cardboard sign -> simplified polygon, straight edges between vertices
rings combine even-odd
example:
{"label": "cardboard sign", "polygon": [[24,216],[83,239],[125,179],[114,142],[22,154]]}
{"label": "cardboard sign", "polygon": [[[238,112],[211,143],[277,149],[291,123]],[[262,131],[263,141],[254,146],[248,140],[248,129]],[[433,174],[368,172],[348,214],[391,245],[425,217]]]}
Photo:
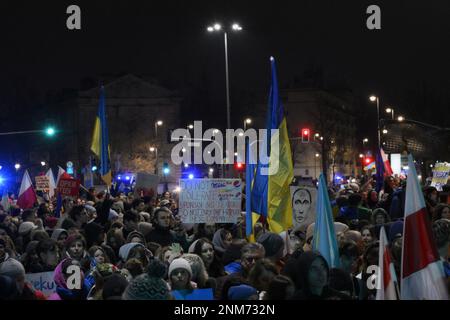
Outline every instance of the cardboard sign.
{"label": "cardboard sign", "polygon": [[80,183],[80,181],[76,179],[60,178],[59,182],[58,183],[58,192],[63,196],[71,196],[75,197],[79,195]]}
{"label": "cardboard sign", "polygon": [[317,190],[315,187],[307,186],[290,186],[293,215],[293,224],[294,230],[302,226],[307,226],[315,221],[316,215],[316,206]]}
{"label": "cardboard sign", "polygon": [[30,283],[33,287],[34,289],[42,291],[47,297],[56,292],[56,284],[54,281],[54,273],[52,270],[51,272],[33,273],[29,273],[25,275],[25,277],[26,281]]}
{"label": "cardboard sign", "polygon": [[240,179],[182,179],[180,182],[179,213],[182,223],[236,223],[237,219],[241,213],[242,184]]}
{"label": "cardboard sign", "polygon": [[184,290],[175,290],[171,292],[173,297],[177,300],[214,300],[212,288],[208,288],[204,289]]}
{"label": "cardboard sign", "polygon": [[438,191],[442,191],[442,186],[446,184],[448,180],[450,171],[450,164],[446,163],[437,163],[434,168],[433,172],[433,176],[431,184],[434,188],[435,186]]}
{"label": "cardboard sign", "polygon": [[50,179],[48,176],[44,175],[40,176],[36,176],[35,178],[36,186],[36,190],[39,191],[48,191],[50,188]]}
{"label": "cardboard sign", "polygon": [[134,191],[135,195],[152,196],[156,194],[159,181],[159,176],[156,175],[143,172],[138,172],[136,176],[136,185],[135,183]]}

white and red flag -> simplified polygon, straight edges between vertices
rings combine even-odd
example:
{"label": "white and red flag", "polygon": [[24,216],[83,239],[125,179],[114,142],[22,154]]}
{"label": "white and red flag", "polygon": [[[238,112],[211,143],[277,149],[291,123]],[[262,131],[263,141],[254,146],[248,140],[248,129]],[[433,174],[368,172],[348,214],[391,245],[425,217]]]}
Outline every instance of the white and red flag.
{"label": "white and red flag", "polygon": [[448,294],[445,282],[445,275],[442,261],[440,259],[432,233],[431,225],[412,156],[409,154],[408,159],[409,173],[408,171],[405,205],[405,215],[403,239],[401,282],[401,299],[410,300],[448,300]]}
{"label": "white and red flag", "polygon": [[27,170],[26,170],[23,176],[19,192],[18,200],[17,201],[17,205],[22,209],[27,209],[32,208],[37,201],[37,197],[35,192],[33,188],[32,182],[29,175]]}
{"label": "white and red flag", "polygon": [[378,281],[379,281],[377,289],[376,300],[399,300],[398,291],[398,283],[393,262],[391,256],[389,248],[389,244],[387,238],[384,226],[380,229],[379,256],[379,260],[378,267],[379,265]]}
{"label": "white and red flag", "polygon": [[71,177],[64,169],[59,166],[58,167],[58,174],[56,183],[56,187],[58,187],[60,179],[62,178],[67,179],[72,179],[72,175]]}
{"label": "white and red flag", "polygon": [[391,176],[393,175],[393,171],[390,164],[388,157],[382,148],[380,148],[380,152],[382,157],[383,162],[385,171],[384,174],[386,176]]}

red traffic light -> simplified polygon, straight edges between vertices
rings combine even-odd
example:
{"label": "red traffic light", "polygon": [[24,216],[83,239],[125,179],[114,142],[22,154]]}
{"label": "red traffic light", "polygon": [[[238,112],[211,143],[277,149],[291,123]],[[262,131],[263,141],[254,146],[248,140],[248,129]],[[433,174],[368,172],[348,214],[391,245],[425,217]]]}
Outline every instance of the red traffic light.
{"label": "red traffic light", "polygon": [[245,168],[245,164],[240,162],[236,162],[234,165],[235,169],[239,171],[243,170]]}
{"label": "red traffic light", "polygon": [[373,159],[369,157],[367,157],[364,159],[364,163],[367,165],[373,162]]}
{"label": "red traffic light", "polygon": [[302,142],[309,142],[310,138],[310,129],[306,128],[303,128],[301,131],[302,138]]}

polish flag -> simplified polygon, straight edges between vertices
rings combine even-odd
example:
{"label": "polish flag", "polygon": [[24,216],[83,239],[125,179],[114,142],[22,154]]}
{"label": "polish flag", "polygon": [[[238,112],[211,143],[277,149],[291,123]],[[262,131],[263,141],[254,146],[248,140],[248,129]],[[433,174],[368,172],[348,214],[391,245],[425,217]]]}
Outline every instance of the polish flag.
{"label": "polish flag", "polygon": [[37,197],[33,188],[32,182],[29,175],[27,169],[25,172],[22,180],[18,198],[17,203],[18,206],[22,209],[27,209],[32,208],[37,201]]}
{"label": "polish flag", "polygon": [[388,245],[389,245],[385,231],[384,225],[380,230],[379,255],[379,261],[378,265],[379,267],[377,292],[376,296],[376,300],[398,300],[398,284],[394,267]]}
{"label": "polish flag", "polygon": [[383,149],[381,148],[380,147],[380,151],[384,165],[385,172],[385,176],[391,176],[393,175],[393,171],[390,164],[388,157],[385,153]]}
{"label": "polish flag", "polygon": [[401,298],[404,300],[448,300],[448,295],[445,280],[445,275],[442,260],[441,262],[432,233],[431,225],[429,219],[423,195],[420,186],[412,156],[408,155],[408,162],[409,170],[407,180],[405,207],[404,237],[403,242],[401,274]]}
{"label": "polish flag", "polygon": [[50,167],[49,169],[46,174],[46,175],[49,179],[49,196],[52,197],[53,197],[55,193],[56,185],[52,171],[52,170]]}

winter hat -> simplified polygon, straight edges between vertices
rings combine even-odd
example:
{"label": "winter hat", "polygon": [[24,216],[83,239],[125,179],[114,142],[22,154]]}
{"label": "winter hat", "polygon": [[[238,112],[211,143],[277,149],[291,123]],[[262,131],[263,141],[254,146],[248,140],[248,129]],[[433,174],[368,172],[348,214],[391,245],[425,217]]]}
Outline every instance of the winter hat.
{"label": "winter hat", "polygon": [[95,202],[91,201],[87,201],[86,204],[87,205],[94,207],[95,206]]}
{"label": "winter hat", "polygon": [[129,244],[130,243],[132,239],[136,237],[141,239],[141,240],[145,245],[146,241],[145,238],[143,234],[137,231],[133,231],[129,233],[126,240]]}
{"label": "winter hat", "polygon": [[170,206],[170,201],[166,199],[165,199],[161,201],[160,202],[160,207],[169,206]]}
{"label": "winter hat", "polygon": [[265,250],[266,254],[265,256],[269,258],[269,257],[273,257],[278,254],[283,247],[284,247],[284,243],[283,240],[280,235],[270,232],[266,232],[259,236],[257,240],[258,243],[262,244]]}
{"label": "winter hat", "polygon": [[19,234],[23,236],[26,235],[32,231],[32,230],[37,228],[37,226],[32,222],[26,221],[28,222],[22,222],[19,227]]}
{"label": "winter hat", "polygon": [[231,300],[248,300],[251,296],[256,295],[258,294],[256,289],[248,285],[242,284],[241,285],[235,286],[230,287],[228,291],[228,299]]}
{"label": "winter hat", "polygon": [[112,209],[109,210],[108,220],[113,220],[118,218],[119,216],[119,214],[117,213],[118,212]]}
{"label": "winter hat", "polygon": [[84,206],[86,210],[90,213],[92,213],[97,212],[96,208],[91,205],[86,204],[85,206]]}
{"label": "winter hat", "polygon": [[119,256],[123,262],[126,262],[128,259],[129,254],[131,250],[132,249],[136,246],[140,246],[144,247],[142,244],[138,243],[128,243],[120,247],[119,252]]}
{"label": "winter hat", "polygon": [[123,300],[167,300],[171,297],[169,292],[169,288],[166,282],[162,279],[165,274],[166,268],[164,264],[158,260],[154,259],[150,263],[148,267],[148,273],[140,275],[131,281],[122,296]]}
{"label": "winter hat", "polygon": [[168,275],[170,279],[170,277],[172,272],[177,269],[182,269],[186,270],[189,274],[192,279],[192,270],[190,266],[189,262],[181,257],[181,258],[174,259],[170,264],[169,269]]}
{"label": "winter hat", "polygon": [[105,300],[119,300],[126,289],[129,283],[123,275],[115,273],[105,279],[102,292],[102,298]]}
{"label": "winter hat", "polygon": [[63,229],[57,228],[59,229],[54,229],[51,235],[51,238],[55,240],[58,240],[59,236],[64,233],[66,234],[66,238],[68,236],[68,232],[64,229]]}
{"label": "winter hat", "polygon": [[145,222],[142,222],[138,223],[138,228],[137,228],[140,233],[146,237],[152,231],[153,227],[151,223]]}
{"label": "winter hat", "polygon": [[46,227],[48,227],[50,229],[56,228],[55,227],[59,219],[58,218],[49,216],[50,217],[46,217],[45,222]]}
{"label": "winter hat", "polygon": [[403,235],[403,221],[399,220],[390,225],[389,232],[389,241],[392,242],[395,238]]}
{"label": "winter hat", "polygon": [[0,275],[8,276],[14,279],[15,279],[22,276],[23,278],[25,275],[25,270],[23,265],[19,261],[12,258],[10,258],[1,263],[0,266]]}

